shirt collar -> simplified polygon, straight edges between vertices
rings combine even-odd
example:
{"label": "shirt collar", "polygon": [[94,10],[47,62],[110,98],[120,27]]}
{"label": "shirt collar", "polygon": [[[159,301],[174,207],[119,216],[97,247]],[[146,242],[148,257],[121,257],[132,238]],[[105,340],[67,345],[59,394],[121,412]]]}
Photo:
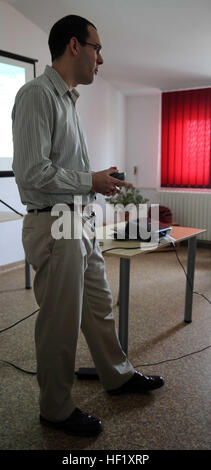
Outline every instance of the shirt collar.
{"label": "shirt collar", "polygon": [[66,93],[68,93],[75,104],[76,101],[80,95],[79,94],[76,90],[75,88],[69,89],[68,85],[66,83],[57,71],[52,67],[47,65],[45,69],[45,70],[44,74],[48,76],[48,77],[51,81],[59,94],[61,97]]}
{"label": "shirt collar", "polygon": [[74,103],[75,104],[80,95],[76,89],[74,88],[71,89],[73,90],[69,90],[71,98]]}

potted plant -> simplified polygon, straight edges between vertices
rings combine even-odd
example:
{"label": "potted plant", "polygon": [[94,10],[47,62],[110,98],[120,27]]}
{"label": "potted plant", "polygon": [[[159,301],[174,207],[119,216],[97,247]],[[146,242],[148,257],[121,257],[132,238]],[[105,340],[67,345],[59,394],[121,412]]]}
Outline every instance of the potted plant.
{"label": "potted plant", "polygon": [[108,197],[106,198],[106,202],[113,204],[117,211],[122,205],[124,208],[124,210],[127,206],[128,210],[129,211],[125,211],[125,220],[129,220],[129,214],[130,204],[132,208],[134,206],[138,207],[140,203],[141,204],[146,204],[149,200],[143,197],[138,189],[134,187],[131,188],[123,187],[120,193],[119,193],[114,196]]}

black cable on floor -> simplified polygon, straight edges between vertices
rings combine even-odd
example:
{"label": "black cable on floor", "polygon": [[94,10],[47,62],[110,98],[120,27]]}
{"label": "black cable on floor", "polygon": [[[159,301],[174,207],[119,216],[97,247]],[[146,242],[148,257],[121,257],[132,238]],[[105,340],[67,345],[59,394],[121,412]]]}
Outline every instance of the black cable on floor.
{"label": "black cable on floor", "polygon": [[[209,345],[199,350],[189,353],[183,355],[175,358],[172,358],[164,360],[158,362],[142,364],[138,364],[133,367],[136,369],[140,367],[146,367],[159,365],[164,363],[176,361],[187,357],[193,355],[197,354],[206,350],[211,347],[211,345]],[[20,371],[26,373],[26,374],[35,375],[37,374],[37,372],[31,371],[26,370],[8,361],[0,360],[1,363],[4,363],[15,368]]]}
{"label": "black cable on floor", "polygon": [[[37,373],[38,372],[30,371],[26,370],[20,367],[15,364],[8,361],[2,360],[0,358],[0,362],[11,366],[22,372],[27,373],[25,374],[36,375]],[[39,309],[37,309],[30,314],[13,324],[8,327],[1,330],[0,329],[0,333],[2,333],[9,330],[10,329],[29,318],[39,311]]]}
{"label": "black cable on floor", "polygon": [[13,367],[22,372],[27,373],[25,374],[36,375],[37,373],[38,372],[30,371],[26,370],[16,365],[15,364],[8,361],[2,360],[0,358],[0,362],[8,365]]}
{"label": "black cable on floor", "polygon": [[168,359],[161,361],[153,363],[143,364],[139,364],[133,367],[137,368],[140,367],[153,366],[161,364],[168,362],[176,361],[177,360],[202,352],[211,347],[211,345],[209,345],[199,350],[189,353],[183,355],[175,358]]}
{"label": "black cable on floor", "polygon": [[12,328],[18,324],[29,318],[39,311],[39,309],[36,310],[30,314],[20,320],[13,324],[8,327],[4,328],[5,329],[0,330],[0,334]]}

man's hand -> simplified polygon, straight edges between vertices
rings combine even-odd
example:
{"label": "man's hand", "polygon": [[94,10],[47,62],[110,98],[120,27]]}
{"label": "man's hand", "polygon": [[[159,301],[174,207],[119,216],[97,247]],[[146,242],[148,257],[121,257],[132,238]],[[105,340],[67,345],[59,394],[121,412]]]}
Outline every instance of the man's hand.
{"label": "man's hand", "polygon": [[109,169],[98,172],[92,174],[92,190],[93,192],[97,192],[107,196],[112,196],[120,192],[119,186],[120,187],[133,187],[133,185],[125,181],[119,180],[110,176],[113,173],[118,171],[116,167],[110,167]]}

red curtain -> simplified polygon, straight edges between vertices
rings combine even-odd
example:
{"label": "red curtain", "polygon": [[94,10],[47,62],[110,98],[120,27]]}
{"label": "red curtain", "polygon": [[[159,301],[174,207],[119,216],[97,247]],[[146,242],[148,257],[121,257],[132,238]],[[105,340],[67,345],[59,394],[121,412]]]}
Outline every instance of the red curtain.
{"label": "red curtain", "polygon": [[205,89],[189,90],[185,91],[167,92],[162,94],[162,130],[161,171],[161,186],[184,187],[211,187],[211,178],[210,174],[211,160],[211,87]]}

